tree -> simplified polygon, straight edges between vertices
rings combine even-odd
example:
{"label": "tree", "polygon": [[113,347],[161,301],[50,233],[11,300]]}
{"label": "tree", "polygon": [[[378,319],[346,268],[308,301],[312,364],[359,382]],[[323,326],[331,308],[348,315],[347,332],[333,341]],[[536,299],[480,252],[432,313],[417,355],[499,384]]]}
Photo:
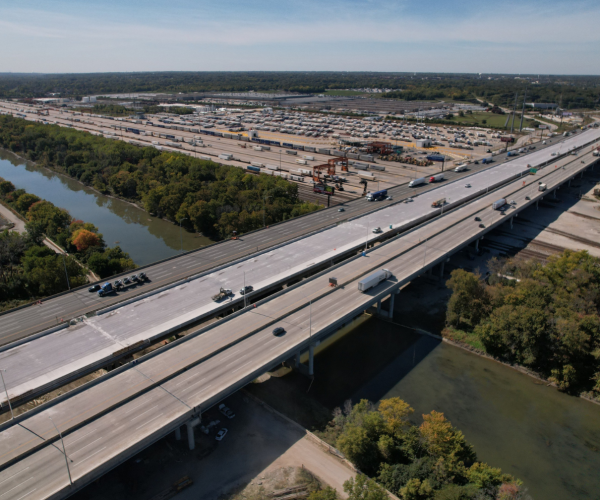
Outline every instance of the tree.
{"label": "tree", "polygon": [[78,253],[86,250],[90,247],[100,246],[100,239],[97,234],[85,229],[79,229],[73,236],[73,244],[77,249]]}
{"label": "tree", "polygon": [[30,193],[25,193],[18,197],[15,203],[15,206],[18,211],[22,213],[26,213],[33,204],[40,201],[42,199]]}
{"label": "tree", "polygon": [[357,474],[355,478],[350,478],[349,480],[345,481],[343,486],[344,490],[348,495],[348,500],[389,500],[387,492],[373,480],[362,474]]}
{"label": "tree", "polygon": [[345,426],[343,433],[337,439],[337,446],[344,455],[360,469],[368,473],[376,471],[379,463],[379,457],[377,445],[369,436],[367,430],[354,424],[350,424]]}
{"label": "tree", "polygon": [[410,479],[404,487],[400,489],[399,493],[403,500],[427,500],[433,497],[433,489],[430,483],[427,479],[422,480],[414,478]]}
{"label": "tree", "polygon": [[480,275],[471,273],[461,269],[457,269],[451,272],[451,277],[446,284],[453,292],[448,304],[447,311],[447,319],[448,323],[454,326],[462,326],[466,321],[471,327],[477,325],[488,312],[489,308],[489,297],[481,280]]}
{"label": "tree", "polygon": [[454,428],[451,424],[445,417],[443,413],[433,411],[427,415],[423,415],[423,422],[419,428],[419,432],[425,444],[426,449],[430,455],[435,458],[441,458],[451,465],[469,465],[476,460],[476,456],[472,446],[468,444],[462,432]]}
{"label": "tree", "polygon": [[408,418],[414,411],[409,405],[398,397],[394,397],[386,400],[382,400],[379,405],[379,411],[382,415],[385,423],[390,429],[392,433],[401,433],[403,429],[409,425]]}
{"label": "tree", "polygon": [[337,500],[337,490],[329,486],[328,486],[323,489],[313,492],[311,492],[307,498],[307,500]]}
{"label": "tree", "polygon": [[499,486],[503,483],[513,482],[514,479],[511,475],[502,473],[501,469],[497,468],[493,468],[484,463],[476,462],[467,470],[467,478],[469,482],[475,485],[480,489],[484,489]]}

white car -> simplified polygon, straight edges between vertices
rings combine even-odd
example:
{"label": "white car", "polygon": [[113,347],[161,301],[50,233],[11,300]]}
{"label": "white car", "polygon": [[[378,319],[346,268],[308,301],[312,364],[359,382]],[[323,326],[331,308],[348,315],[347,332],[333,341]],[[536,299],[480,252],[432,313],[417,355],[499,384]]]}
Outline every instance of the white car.
{"label": "white car", "polygon": [[372,233],[373,233],[377,234],[382,233],[382,229],[379,227],[377,227],[372,229]]}
{"label": "white car", "polygon": [[471,184],[469,183],[465,185],[465,188],[470,188],[471,186]]}
{"label": "white car", "polygon": [[221,441],[226,435],[229,429],[223,428],[219,430],[215,438],[217,441]]}

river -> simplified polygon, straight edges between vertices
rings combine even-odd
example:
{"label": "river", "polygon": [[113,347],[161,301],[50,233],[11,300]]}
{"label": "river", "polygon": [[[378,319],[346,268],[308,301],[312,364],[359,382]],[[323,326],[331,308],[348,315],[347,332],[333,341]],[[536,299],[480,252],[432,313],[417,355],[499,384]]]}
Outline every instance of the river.
{"label": "river", "polygon": [[501,364],[394,324],[373,317],[315,357],[315,379],[312,386],[305,376],[295,372],[248,387],[255,394],[309,428],[322,429],[333,408],[342,405],[347,398],[355,403],[364,398],[374,402],[396,396],[406,401],[415,409],[413,421],[420,424],[421,415],[436,410],[444,413],[454,426],[461,430],[475,449],[479,459],[522,480],[534,500],[587,500],[600,498],[600,406],[559,392],[554,388]]}
{"label": "river", "polygon": [[98,227],[108,246],[118,245],[127,252],[137,265],[144,265],[176,255],[182,251],[191,250],[213,243],[209,238],[180,230],[178,226],[159,218],[154,217],[130,203],[114,198],[105,196],[86,186],[70,178],[21,159],[9,152],[0,150],[0,177],[10,181],[16,186],[51,202],[59,207],[67,209],[73,217],[92,223]]}

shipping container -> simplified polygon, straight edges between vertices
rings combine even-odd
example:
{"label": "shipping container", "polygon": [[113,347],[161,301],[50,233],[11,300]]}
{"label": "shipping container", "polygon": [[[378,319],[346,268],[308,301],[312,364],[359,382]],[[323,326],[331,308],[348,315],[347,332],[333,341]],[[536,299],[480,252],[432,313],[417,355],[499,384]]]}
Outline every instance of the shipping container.
{"label": "shipping container", "polygon": [[506,199],[502,198],[503,199],[498,200],[492,204],[492,208],[495,210],[499,210],[506,205]]}
{"label": "shipping container", "polygon": [[224,153],[218,155],[218,158],[225,160],[231,160],[233,158],[232,154]]}

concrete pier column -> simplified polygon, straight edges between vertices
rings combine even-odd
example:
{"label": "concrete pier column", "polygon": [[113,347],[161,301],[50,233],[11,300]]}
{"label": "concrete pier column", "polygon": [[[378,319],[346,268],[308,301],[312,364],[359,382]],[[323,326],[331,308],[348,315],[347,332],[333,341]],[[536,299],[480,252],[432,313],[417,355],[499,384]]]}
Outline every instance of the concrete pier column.
{"label": "concrete pier column", "polygon": [[314,374],[314,346],[312,343],[309,347],[309,361],[308,372],[309,376],[313,376]]}
{"label": "concrete pier column", "polygon": [[540,209],[539,208],[539,201],[540,200],[536,201],[536,210]]}
{"label": "concrete pier column", "polygon": [[556,188],[553,192],[553,198],[556,199],[556,190],[557,192]]}
{"label": "concrete pier column", "polygon": [[390,296],[389,305],[388,318],[392,319],[393,318],[394,304],[395,294],[391,294]]}
{"label": "concrete pier column", "polygon": [[514,228],[513,227],[513,219],[511,216],[510,221],[510,229]]}
{"label": "concrete pier column", "polygon": [[377,302],[377,311],[376,311],[379,316],[381,313],[381,300]]}
{"label": "concrete pier column", "polygon": [[581,179],[583,177],[584,171],[582,171],[581,174]]}
{"label": "concrete pier column", "polygon": [[475,250],[478,251],[479,251],[479,240],[478,238],[475,242]]}
{"label": "concrete pier column", "polygon": [[569,179],[568,183],[568,187],[572,186],[571,185],[571,179]]}
{"label": "concrete pier column", "polygon": [[443,262],[440,264],[440,268],[439,275],[440,279],[443,279],[444,273],[445,262]]}
{"label": "concrete pier column", "polygon": [[295,355],[295,367],[298,368],[299,368],[300,364],[300,352],[297,352]]}
{"label": "concrete pier column", "polygon": [[190,450],[194,450],[195,448],[195,443],[194,430],[193,426],[191,422],[187,422],[186,424],[187,428],[188,444]]}
{"label": "concrete pier column", "polygon": [[178,426],[175,430],[175,439],[178,441],[182,440],[181,439],[181,428],[179,427]]}

